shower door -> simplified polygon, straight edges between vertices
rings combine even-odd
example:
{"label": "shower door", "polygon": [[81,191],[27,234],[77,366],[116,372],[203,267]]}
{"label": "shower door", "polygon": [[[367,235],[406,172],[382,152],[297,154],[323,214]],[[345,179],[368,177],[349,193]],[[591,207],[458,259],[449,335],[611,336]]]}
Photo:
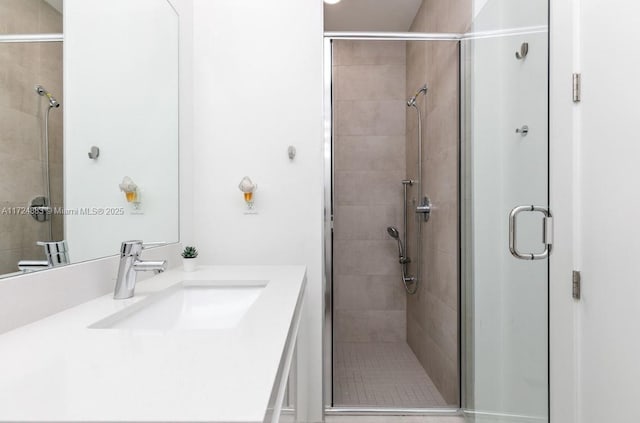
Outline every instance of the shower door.
{"label": "shower door", "polygon": [[463,104],[462,109],[462,236],[463,330],[464,389],[463,408],[478,422],[547,422],[549,417],[548,358],[548,266],[552,239],[548,197],[548,10],[546,1],[505,1],[490,0],[475,18],[473,33],[462,41]]}

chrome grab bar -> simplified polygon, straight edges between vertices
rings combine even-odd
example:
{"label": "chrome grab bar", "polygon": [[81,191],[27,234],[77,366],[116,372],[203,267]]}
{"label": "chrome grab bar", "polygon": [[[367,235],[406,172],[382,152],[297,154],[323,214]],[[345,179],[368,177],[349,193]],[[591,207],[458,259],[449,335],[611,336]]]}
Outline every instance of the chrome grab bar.
{"label": "chrome grab bar", "polygon": [[[512,209],[509,215],[509,250],[514,257],[524,260],[539,260],[548,258],[552,251],[553,237],[553,217],[551,212],[548,207],[529,205],[518,206]],[[545,247],[544,251],[540,253],[521,253],[517,248],[517,215],[522,212],[539,212],[544,215],[543,222],[543,243]]]}

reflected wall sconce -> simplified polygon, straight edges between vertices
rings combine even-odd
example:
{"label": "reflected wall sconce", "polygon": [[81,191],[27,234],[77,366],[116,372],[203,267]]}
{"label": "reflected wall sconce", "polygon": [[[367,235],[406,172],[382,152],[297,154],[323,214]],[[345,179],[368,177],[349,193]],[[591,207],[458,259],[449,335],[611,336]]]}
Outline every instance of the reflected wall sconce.
{"label": "reflected wall sconce", "polygon": [[134,182],[129,176],[125,176],[122,181],[119,185],[120,190],[125,193],[125,197],[127,202],[133,205],[133,210],[140,210],[141,206],[141,195],[139,187]]}
{"label": "reflected wall sconce", "polygon": [[256,183],[255,185],[248,176],[242,177],[242,179],[238,187],[243,193],[245,202],[247,206],[247,213],[254,213],[254,194],[258,187]]}

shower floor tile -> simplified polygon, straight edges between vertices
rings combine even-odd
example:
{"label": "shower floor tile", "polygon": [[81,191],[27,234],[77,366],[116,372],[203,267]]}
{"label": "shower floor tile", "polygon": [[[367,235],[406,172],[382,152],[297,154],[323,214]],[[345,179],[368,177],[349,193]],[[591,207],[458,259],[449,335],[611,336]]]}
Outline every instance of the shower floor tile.
{"label": "shower floor tile", "polygon": [[334,405],[338,407],[434,408],[447,406],[445,401],[409,347],[407,343],[362,343],[340,342],[334,345]]}

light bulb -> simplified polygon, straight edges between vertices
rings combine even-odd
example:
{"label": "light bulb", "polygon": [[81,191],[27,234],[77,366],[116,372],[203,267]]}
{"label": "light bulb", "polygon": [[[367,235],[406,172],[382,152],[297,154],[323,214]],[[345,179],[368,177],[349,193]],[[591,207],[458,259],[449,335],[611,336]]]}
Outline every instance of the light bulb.
{"label": "light bulb", "polygon": [[324,0],[324,3],[334,5],[332,4],[336,4],[340,2],[342,0]]}

